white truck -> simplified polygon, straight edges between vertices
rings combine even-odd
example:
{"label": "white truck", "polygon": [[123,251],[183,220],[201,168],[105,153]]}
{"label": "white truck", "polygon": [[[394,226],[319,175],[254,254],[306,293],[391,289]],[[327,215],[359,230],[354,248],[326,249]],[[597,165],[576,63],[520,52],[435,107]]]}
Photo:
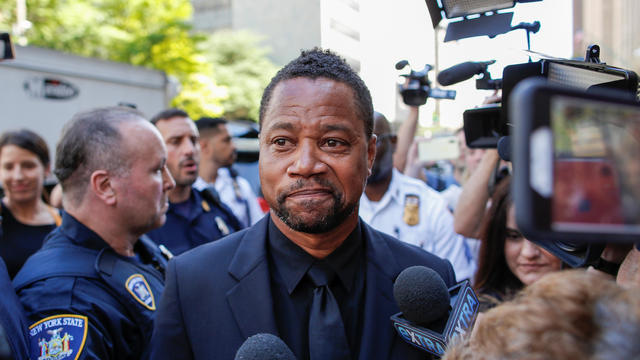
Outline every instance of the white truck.
{"label": "white truck", "polygon": [[149,117],[167,107],[176,88],[163,72],[125,64],[78,56],[42,48],[15,46],[15,59],[0,62],[0,133],[9,129],[27,128],[41,135],[48,143],[53,163],[55,148],[63,126],[75,113],[97,107],[112,106],[120,104],[132,104]]}

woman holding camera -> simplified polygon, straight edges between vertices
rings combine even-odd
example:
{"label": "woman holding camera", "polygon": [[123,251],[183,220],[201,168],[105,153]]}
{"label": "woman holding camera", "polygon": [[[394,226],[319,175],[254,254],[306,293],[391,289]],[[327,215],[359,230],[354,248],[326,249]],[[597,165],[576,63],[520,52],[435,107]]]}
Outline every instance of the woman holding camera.
{"label": "woman holding camera", "polygon": [[0,216],[2,224],[0,238],[0,255],[6,263],[10,277],[13,278],[29,256],[40,248],[46,235],[61,223],[61,218],[57,210],[48,205],[43,199],[43,187],[45,178],[50,172],[50,164],[48,148],[45,142],[40,136],[29,130],[23,129],[15,131],[8,131],[0,136],[0,179],[4,192],[1,202]]}
{"label": "woman holding camera", "polygon": [[486,310],[510,298],[523,287],[531,284],[547,274],[562,269],[562,263],[560,259],[528,240],[520,233],[515,220],[515,209],[510,192],[511,178],[505,178],[497,187],[491,199],[491,206],[485,216],[480,229],[480,236],[481,242],[479,254],[478,268],[474,278],[474,287],[479,296],[480,304],[480,311]]}

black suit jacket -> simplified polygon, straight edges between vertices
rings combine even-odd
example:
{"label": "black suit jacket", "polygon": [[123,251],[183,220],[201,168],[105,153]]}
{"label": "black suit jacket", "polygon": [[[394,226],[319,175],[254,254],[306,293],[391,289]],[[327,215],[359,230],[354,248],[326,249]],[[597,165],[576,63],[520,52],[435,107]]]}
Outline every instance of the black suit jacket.
{"label": "black suit jacket", "polygon": [[[237,350],[248,337],[258,333],[269,333],[278,335],[273,309],[273,299],[271,293],[266,239],[269,220],[268,216],[252,227],[212,243],[200,246],[175,258],[169,263],[165,288],[156,317],[152,345],[152,359],[233,359]],[[401,271],[407,267],[417,265],[430,267],[440,274],[448,286],[455,284],[455,275],[450,263],[422,250],[374,230],[361,220],[366,246],[366,273],[363,334],[359,359],[424,359],[427,355],[405,343],[393,330],[389,317],[399,311],[393,297],[393,282]]]}

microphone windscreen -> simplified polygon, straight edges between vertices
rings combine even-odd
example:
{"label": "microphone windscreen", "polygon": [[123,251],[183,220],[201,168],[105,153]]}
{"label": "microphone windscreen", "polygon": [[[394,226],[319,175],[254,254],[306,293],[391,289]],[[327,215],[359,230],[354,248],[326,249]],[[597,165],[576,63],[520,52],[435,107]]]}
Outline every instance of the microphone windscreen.
{"label": "microphone windscreen", "polygon": [[241,346],[236,353],[235,360],[296,360],[296,357],[286,344],[278,337],[274,335],[266,333],[261,333],[249,337]]}
{"label": "microphone windscreen", "polygon": [[403,68],[409,64],[410,63],[406,60],[401,60],[395,64],[395,68],[398,70],[402,70]]}
{"label": "microphone windscreen", "polygon": [[483,70],[482,65],[478,63],[474,62],[465,62],[451,67],[440,72],[437,76],[438,83],[444,86],[452,85],[469,79]]}
{"label": "microphone windscreen", "polygon": [[445,283],[438,273],[431,269],[423,266],[412,266],[402,271],[395,281],[393,291],[394,297],[399,308],[407,320],[417,324],[428,324],[443,317],[448,315],[450,304],[450,297],[448,289]]}
{"label": "microphone windscreen", "polygon": [[498,140],[497,147],[498,153],[501,159],[507,161],[511,161],[511,155],[510,136],[503,136]]}

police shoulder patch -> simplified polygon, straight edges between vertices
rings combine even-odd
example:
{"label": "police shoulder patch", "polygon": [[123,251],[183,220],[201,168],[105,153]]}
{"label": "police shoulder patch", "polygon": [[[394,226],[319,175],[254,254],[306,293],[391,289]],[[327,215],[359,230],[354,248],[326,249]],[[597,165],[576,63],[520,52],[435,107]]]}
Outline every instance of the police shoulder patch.
{"label": "police shoulder patch", "polygon": [[137,301],[146,308],[150,310],[155,311],[156,309],[154,295],[151,288],[142,274],[132,274],[126,281],[125,286],[129,292],[134,298]]}
{"label": "police shoulder patch", "polygon": [[71,314],[61,314],[42,319],[29,327],[29,340],[30,352],[33,359],[44,360],[78,359],[84,347],[87,335],[88,327],[88,320],[86,316]]}

